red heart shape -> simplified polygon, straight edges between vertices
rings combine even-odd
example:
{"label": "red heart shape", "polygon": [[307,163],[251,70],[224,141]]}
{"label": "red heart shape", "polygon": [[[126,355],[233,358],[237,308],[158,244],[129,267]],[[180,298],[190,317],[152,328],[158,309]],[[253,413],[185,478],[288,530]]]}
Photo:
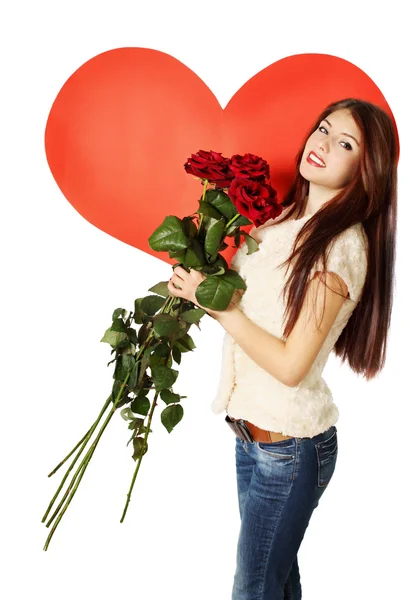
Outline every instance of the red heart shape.
{"label": "red heart shape", "polygon": [[[102,53],[83,64],[64,84],[51,107],[45,131],[45,147],[49,167],[64,196],[85,219],[112,236],[172,264],[178,262],[166,253],[155,252],[148,246],[148,238],[168,214],[182,218],[196,211],[202,190],[201,183],[185,173],[183,166],[190,155],[201,149],[217,151],[228,157],[234,154],[254,153],[267,160],[271,168],[271,182],[281,199],[287,190],[294,173],[294,157],[307,130],[326,104],[347,97],[357,97],[377,104],[386,110],[395,121],[387,102],[374,82],[360,69],[346,60],[326,54],[299,54],[279,60],[255,75],[238,90],[223,110],[212,92],[194,72],[172,56],[156,50],[144,48],[119,48]],[[236,250],[230,247],[223,254],[228,261]]]}

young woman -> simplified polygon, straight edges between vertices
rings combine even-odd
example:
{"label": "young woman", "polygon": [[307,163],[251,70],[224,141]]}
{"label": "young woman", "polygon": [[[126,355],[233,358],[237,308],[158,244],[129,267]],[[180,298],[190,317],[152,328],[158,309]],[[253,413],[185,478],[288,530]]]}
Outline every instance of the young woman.
{"label": "young woman", "polygon": [[[243,294],[236,294],[226,311],[208,311],[225,329],[222,367],[219,386],[212,408],[215,413],[227,412],[226,419],[236,434],[236,462],[238,501],[241,519],[232,600],[301,600],[301,588],[297,554],[311,516],[334,473],[338,450],[336,422],[339,414],[330,390],[321,375],[331,350],[369,381],[384,367],[387,337],[392,307],[397,207],[396,203],[398,150],[393,122],[381,108],[366,101],[350,98],[328,105],[308,132],[297,157],[295,179],[283,202],[284,210],[279,217],[249,232],[259,243],[258,251],[248,255],[246,242],[234,254],[231,265],[245,280],[247,287]],[[200,272],[176,267],[168,286],[171,293],[191,300],[197,305],[195,290],[204,277]]]}

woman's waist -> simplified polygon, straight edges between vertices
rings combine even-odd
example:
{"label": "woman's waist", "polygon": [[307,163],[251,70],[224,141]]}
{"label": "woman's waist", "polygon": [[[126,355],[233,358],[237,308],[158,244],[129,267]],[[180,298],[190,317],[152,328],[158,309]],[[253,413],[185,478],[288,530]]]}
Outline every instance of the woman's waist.
{"label": "woman's waist", "polygon": [[236,419],[228,415],[227,414],[226,421],[232,423],[232,430],[236,427],[235,432],[239,437],[244,437],[248,429],[251,439],[250,441],[267,443],[271,443],[293,438],[295,436],[287,435],[283,435],[282,433],[263,429],[257,426],[253,423],[245,419]]}

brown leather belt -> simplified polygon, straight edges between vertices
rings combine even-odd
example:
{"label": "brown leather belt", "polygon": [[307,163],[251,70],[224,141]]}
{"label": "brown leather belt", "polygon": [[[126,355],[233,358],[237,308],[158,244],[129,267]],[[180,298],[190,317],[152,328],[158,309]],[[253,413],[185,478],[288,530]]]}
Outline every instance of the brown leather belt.
{"label": "brown leather belt", "polygon": [[236,435],[243,440],[251,442],[259,442],[270,443],[292,438],[294,436],[285,436],[279,432],[275,432],[262,429],[247,420],[241,419],[235,419],[226,414],[226,421]]}

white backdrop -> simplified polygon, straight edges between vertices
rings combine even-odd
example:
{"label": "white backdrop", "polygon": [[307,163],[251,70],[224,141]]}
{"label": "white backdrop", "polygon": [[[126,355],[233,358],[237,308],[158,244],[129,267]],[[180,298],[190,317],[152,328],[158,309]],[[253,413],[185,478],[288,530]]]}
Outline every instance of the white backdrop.
{"label": "white backdrop", "polygon": [[413,592],[413,539],[417,535],[413,504],[416,395],[413,378],[417,329],[414,297],[416,197],[414,188],[416,128],[414,81],[416,47],[412,18],[406,1],[390,3],[355,1],[349,3],[246,1],[176,2],[76,1],[68,2],[14,2],[2,9],[0,38],[2,47],[1,140],[1,312],[3,320],[1,347],[3,417],[1,421],[1,596],[10,600],[39,596],[46,600],[132,598],[197,600],[228,600],[231,596],[239,522],[234,464],[234,437],[221,416],[210,411],[218,379],[223,328],[208,317],[190,331],[198,350],[184,356],[175,390],[186,396],[184,420],[169,435],[157,416],[124,523],[119,522],[134,469],[127,425],[117,413],[107,429],[77,491],[46,552],[42,550],[49,531],[40,521],[69,463],[48,479],[47,474],[67,455],[98,414],[113,384],[109,345],[99,342],[116,307],[133,308],[133,300],[172,273],[170,265],[116,240],[84,220],[61,194],[48,168],[44,150],[44,129],[51,105],[66,79],[85,62],[103,51],[135,45],[167,52],[195,71],[211,88],[223,106],[252,75],[283,57],[304,52],[332,54],[353,62],[377,83],[395,113],[400,139],[398,239],[394,306],[386,366],[378,379],[366,384],[331,355],[324,374],[339,408],[339,456],[335,475],[312,518],[298,556],[305,600],[412,598]]}

